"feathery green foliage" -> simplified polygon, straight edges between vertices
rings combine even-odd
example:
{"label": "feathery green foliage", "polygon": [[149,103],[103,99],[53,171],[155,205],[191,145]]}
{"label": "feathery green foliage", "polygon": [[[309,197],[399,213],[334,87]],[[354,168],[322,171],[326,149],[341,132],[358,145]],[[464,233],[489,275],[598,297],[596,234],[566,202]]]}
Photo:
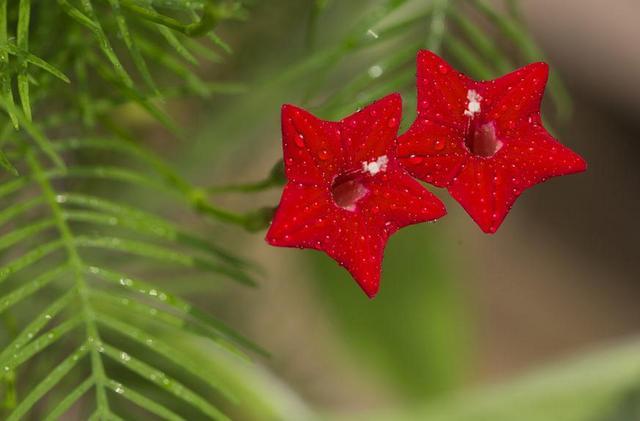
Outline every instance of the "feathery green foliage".
{"label": "feathery green foliage", "polygon": [[[7,170],[0,185],[2,206],[0,246],[4,262],[0,268],[0,310],[10,331],[0,355],[0,381],[7,392],[3,410],[6,419],[16,420],[28,415],[44,419],[59,419],[81,402],[88,419],[117,419],[128,414],[130,404],[164,418],[183,419],[192,416],[227,420],[228,402],[237,400],[228,385],[182,357],[181,343],[163,343],[153,332],[172,332],[208,338],[223,352],[244,359],[243,349],[264,352],[222,323],[162,287],[161,279],[172,280],[194,270],[247,285],[255,285],[251,265],[210,241],[192,234],[160,215],[128,201],[114,189],[123,185],[129,190],[150,189],[219,220],[248,227],[251,218],[221,209],[209,202],[205,191],[186,182],[166,163],[138,143],[116,116],[124,106],[137,115],[144,111],[176,133],[180,131],[163,110],[165,97],[188,94],[206,97],[227,87],[224,83],[209,84],[199,79],[194,69],[196,52],[210,51],[209,57],[219,57],[220,41],[207,45],[193,37],[215,36],[211,31],[219,22],[246,17],[240,2],[95,0],[59,0],[45,7],[29,0],[0,3],[0,103],[6,114],[1,121],[2,166]],[[150,281],[138,280],[131,259],[159,268],[166,273]],[[162,89],[154,77],[173,77],[182,82],[179,93]],[[34,374],[33,367],[43,364],[51,365]],[[135,373],[134,377],[122,376],[123,369]],[[133,275],[119,273],[129,267]],[[175,400],[159,399],[166,393]],[[164,51],[173,48],[177,57]],[[109,268],[118,261],[118,271]]]}

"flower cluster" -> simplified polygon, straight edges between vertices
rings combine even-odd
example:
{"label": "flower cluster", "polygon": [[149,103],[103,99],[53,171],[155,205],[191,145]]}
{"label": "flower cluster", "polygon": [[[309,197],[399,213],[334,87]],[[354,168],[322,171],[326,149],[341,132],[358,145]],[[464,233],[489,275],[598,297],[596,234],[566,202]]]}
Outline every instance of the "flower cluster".
{"label": "flower cluster", "polygon": [[323,251],[347,269],[370,298],[378,292],[384,248],[389,237],[404,226],[438,219],[446,214],[444,204],[412,177],[439,187],[445,187],[485,233],[495,233],[517,198],[524,190],[549,178],[584,171],[587,165],[581,157],[555,140],[542,126],[540,106],[548,76],[548,66],[543,63],[534,63],[492,81],[475,81],[458,72],[442,59],[430,51],[419,51],[417,61],[417,118],[406,133],[397,136],[401,115],[401,99],[399,94],[393,94],[379,100],[339,122],[324,121],[297,107],[286,105],[282,108],[283,149],[287,183],[266,239],[273,246],[309,248]]}

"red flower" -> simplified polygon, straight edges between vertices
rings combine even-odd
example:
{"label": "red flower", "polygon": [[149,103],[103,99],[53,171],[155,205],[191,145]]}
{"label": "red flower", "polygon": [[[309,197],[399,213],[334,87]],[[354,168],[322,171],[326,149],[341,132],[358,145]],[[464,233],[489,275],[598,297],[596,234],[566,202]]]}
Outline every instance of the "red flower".
{"label": "red flower", "polygon": [[323,251],[347,269],[370,298],[378,292],[383,251],[389,236],[403,226],[436,219],[444,215],[446,211],[443,204],[409,175],[401,166],[396,157],[396,136],[401,117],[401,98],[397,93],[382,99],[339,122],[323,121],[303,110],[290,105],[282,106],[283,146],[287,183],[271,226],[266,237],[267,242],[275,246],[309,248]]}
{"label": "red flower", "polygon": [[584,171],[587,165],[581,157],[555,140],[542,126],[540,106],[548,76],[548,66],[543,63],[534,63],[492,81],[477,82],[456,71],[440,57],[428,51],[420,51],[417,60],[417,80],[418,116],[411,128],[398,139],[398,155],[411,174],[438,187],[447,187],[450,193],[486,233],[494,233],[503,221],[516,199],[524,190],[549,178]]}

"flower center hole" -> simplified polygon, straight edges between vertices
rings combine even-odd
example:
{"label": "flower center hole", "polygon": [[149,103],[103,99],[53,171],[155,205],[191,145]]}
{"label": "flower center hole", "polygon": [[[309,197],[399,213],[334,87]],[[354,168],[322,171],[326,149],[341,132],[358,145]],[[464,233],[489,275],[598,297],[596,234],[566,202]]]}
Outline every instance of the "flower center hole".
{"label": "flower center hole", "polygon": [[465,144],[471,153],[477,156],[486,157],[490,157],[499,151],[503,144],[496,136],[495,124],[491,123],[486,123],[471,130],[466,139]]}
{"label": "flower center hole", "polygon": [[361,183],[361,174],[357,173],[349,173],[338,176],[332,185],[331,190],[332,197],[336,205],[348,211],[355,211],[357,202],[364,197],[368,193],[368,189]]}

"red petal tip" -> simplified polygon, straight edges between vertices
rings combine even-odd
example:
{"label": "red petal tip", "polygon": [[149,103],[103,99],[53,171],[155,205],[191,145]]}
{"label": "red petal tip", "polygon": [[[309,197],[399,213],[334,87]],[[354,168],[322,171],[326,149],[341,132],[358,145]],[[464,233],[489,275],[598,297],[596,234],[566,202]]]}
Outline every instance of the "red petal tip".
{"label": "red petal tip", "polygon": [[498,220],[492,220],[488,223],[481,221],[477,219],[472,216],[472,218],[483,232],[484,233],[490,235],[495,235],[499,228],[500,228],[506,217],[506,214]]}
{"label": "red petal tip", "polygon": [[400,105],[402,102],[402,98],[401,94],[397,92],[394,92],[384,97],[380,100],[387,100],[395,102],[398,102]]}
{"label": "red petal tip", "polygon": [[383,104],[388,105],[394,108],[398,108],[401,113],[402,107],[402,97],[400,93],[394,92],[380,99],[375,101],[368,106],[379,104]]}
{"label": "red petal tip", "polygon": [[482,231],[486,234],[492,235],[496,233],[498,229],[501,224],[497,226],[493,225],[489,227],[483,227],[481,226]]}
{"label": "red petal tip", "polygon": [[370,285],[365,285],[359,284],[364,293],[366,294],[369,299],[374,299],[379,291],[379,282],[378,284]]}
{"label": "red petal tip", "polygon": [[578,155],[578,160],[576,165],[575,166],[575,173],[585,172],[588,168],[588,165],[585,159]]}
{"label": "red petal tip", "polygon": [[523,70],[527,70],[538,77],[544,79],[545,83],[548,79],[550,70],[549,65],[545,62],[535,62],[525,66],[520,69]]}
{"label": "red petal tip", "polygon": [[273,246],[277,246],[277,241],[272,237],[270,229],[265,236],[265,238],[264,239],[266,243]]}
{"label": "red petal tip", "polygon": [[439,60],[443,59],[435,53],[430,50],[422,49],[418,51],[417,58],[420,59],[425,59],[434,58]]}
{"label": "red petal tip", "polygon": [[281,113],[283,117],[290,114],[295,113],[301,112],[305,112],[305,110],[301,108],[291,104],[283,104],[281,107]]}

